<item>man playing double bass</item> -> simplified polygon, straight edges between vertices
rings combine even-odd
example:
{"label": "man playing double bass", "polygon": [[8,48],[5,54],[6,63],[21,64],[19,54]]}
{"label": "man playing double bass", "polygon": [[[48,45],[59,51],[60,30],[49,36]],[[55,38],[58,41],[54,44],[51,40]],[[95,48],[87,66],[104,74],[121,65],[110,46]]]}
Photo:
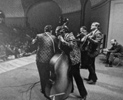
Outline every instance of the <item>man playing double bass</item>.
{"label": "man playing double bass", "polygon": [[88,60],[89,64],[87,66],[88,71],[89,69],[89,74],[88,79],[84,79],[86,80],[88,84],[95,84],[97,80],[97,76],[95,70],[95,59],[98,55],[99,54],[101,41],[103,37],[101,31],[100,33],[99,28],[100,24],[97,22],[93,22],[91,26],[91,30],[92,30],[87,36],[87,41],[89,42],[88,47],[88,52],[87,57],[88,55]]}
{"label": "man playing double bass", "polygon": [[69,73],[72,77],[73,78],[74,78],[76,83],[81,97],[80,96],[81,100],[86,100],[87,92],[82,79],[80,73],[80,68],[81,54],[80,50],[77,44],[77,42],[72,32],[69,32],[69,29],[67,27],[63,27],[65,28],[61,31],[63,31],[61,35],[58,36],[60,37],[58,37],[61,42],[61,49],[68,55],[70,62],[69,64],[70,68],[71,68]]}

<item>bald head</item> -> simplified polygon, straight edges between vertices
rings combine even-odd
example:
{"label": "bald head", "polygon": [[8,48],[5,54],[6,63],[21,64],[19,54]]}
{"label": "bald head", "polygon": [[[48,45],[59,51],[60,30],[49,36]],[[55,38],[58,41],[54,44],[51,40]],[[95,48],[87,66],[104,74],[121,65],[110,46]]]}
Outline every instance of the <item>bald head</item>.
{"label": "bald head", "polygon": [[91,25],[91,30],[94,30],[99,28],[100,24],[99,22],[93,22]]}
{"label": "bald head", "polygon": [[116,39],[111,39],[111,45],[113,45],[117,44],[117,43]]}

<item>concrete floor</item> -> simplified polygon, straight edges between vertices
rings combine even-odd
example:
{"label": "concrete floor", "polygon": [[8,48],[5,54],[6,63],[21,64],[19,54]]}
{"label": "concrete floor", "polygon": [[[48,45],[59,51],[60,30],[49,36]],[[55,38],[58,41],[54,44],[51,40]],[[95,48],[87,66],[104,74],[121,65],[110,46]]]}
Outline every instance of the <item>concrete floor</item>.
{"label": "concrete floor", "polygon": [[[39,82],[39,78],[37,70],[35,63],[35,55],[33,55],[31,56],[26,57],[15,59],[14,59],[4,62],[0,62],[0,100],[46,100],[42,94],[40,92],[40,84],[38,83],[37,84],[32,90],[31,92],[31,86],[36,82]],[[105,58],[103,57],[105,56],[100,55],[96,60],[96,70],[98,78],[96,85],[90,85],[88,84],[84,81],[85,86],[88,92],[87,100],[123,100],[123,66],[115,67],[117,66],[109,67],[105,67],[104,63],[103,62]],[[85,69],[81,69],[81,74],[84,79],[84,77],[87,78],[88,76],[88,71]],[[75,88],[74,93],[71,95],[79,95],[78,91],[76,87],[76,84],[74,84]],[[80,100],[70,95],[68,99],[66,100]]]}

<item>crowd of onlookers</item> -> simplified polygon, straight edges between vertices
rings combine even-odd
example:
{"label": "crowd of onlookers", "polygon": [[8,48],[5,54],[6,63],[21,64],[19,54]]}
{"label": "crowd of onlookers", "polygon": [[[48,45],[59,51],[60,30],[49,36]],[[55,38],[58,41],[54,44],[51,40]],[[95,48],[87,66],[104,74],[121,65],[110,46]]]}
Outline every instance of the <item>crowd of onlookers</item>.
{"label": "crowd of onlookers", "polygon": [[17,27],[12,28],[14,27],[8,29],[11,29],[11,33],[9,30],[9,34],[6,35],[6,34],[1,35],[1,37],[3,41],[0,42],[0,59],[4,60],[4,61],[8,59],[8,57],[12,55],[13,56],[16,58],[29,55],[33,53],[35,50],[35,46],[33,45],[31,45],[31,38],[35,37],[35,35],[36,33],[31,30],[32,29]]}
{"label": "crowd of onlookers", "polygon": [[16,59],[17,58],[22,56],[26,56],[28,55],[34,51],[35,51],[35,46],[33,45],[31,45],[31,39],[35,37],[37,33],[37,30],[36,29],[32,29],[28,27],[24,27],[15,25],[8,26],[5,22],[5,19],[6,17],[3,11],[0,10],[0,60],[3,59],[3,60],[7,60],[10,55],[14,55]]}

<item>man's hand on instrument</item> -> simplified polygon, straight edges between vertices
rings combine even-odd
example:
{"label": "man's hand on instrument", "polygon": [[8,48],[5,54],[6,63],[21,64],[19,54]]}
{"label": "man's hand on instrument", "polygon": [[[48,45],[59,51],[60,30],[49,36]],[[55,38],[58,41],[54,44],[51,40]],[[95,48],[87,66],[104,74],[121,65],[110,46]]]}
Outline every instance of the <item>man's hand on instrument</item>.
{"label": "man's hand on instrument", "polygon": [[95,39],[93,39],[93,36],[88,36],[88,38],[87,38],[90,42],[97,43],[99,42]]}
{"label": "man's hand on instrument", "polygon": [[88,37],[89,36],[84,36],[81,40],[81,42],[85,41]]}
{"label": "man's hand on instrument", "polygon": [[87,39],[90,41],[92,41],[92,37],[91,36],[87,36]]}
{"label": "man's hand on instrument", "polygon": [[84,36],[81,40],[81,42],[85,41],[86,38]]}
{"label": "man's hand on instrument", "polygon": [[63,42],[65,41],[61,35],[59,38],[59,39],[62,43]]}
{"label": "man's hand on instrument", "polygon": [[61,42],[62,39],[62,36],[60,35],[59,34],[58,38]]}
{"label": "man's hand on instrument", "polygon": [[58,37],[58,38],[61,42],[65,44],[66,42],[60,34]]}
{"label": "man's hand on instrument", "polygon": [[86,38],[91,39],[92,39],[92,36],[89,36]]}
{"label": "man's hand on instrument", "polygon": [[36,39],[33,39],[32,42],[33,45],[36,41]]}

